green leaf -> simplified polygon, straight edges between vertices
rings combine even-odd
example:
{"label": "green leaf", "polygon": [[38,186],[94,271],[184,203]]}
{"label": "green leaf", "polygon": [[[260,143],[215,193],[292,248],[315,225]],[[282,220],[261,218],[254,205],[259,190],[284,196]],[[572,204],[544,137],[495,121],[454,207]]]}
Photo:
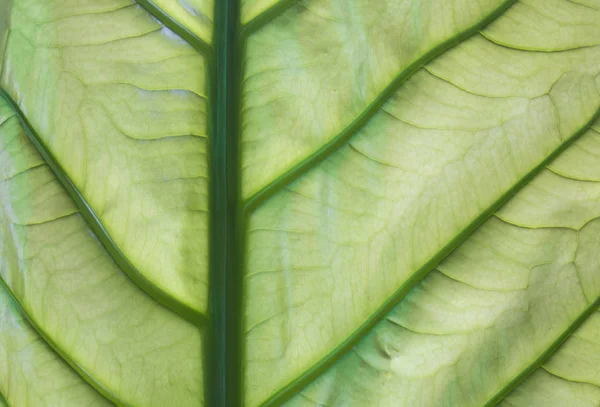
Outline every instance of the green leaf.
{"label": "green leaf", "polygon": [[[5,102],[0,102],[0,143],[2,147],[0,197],[3,210],[0,227],[2,233],[0,271],[2,282],[38,332],[64,361],[72,366],[71,376],[77,372],[103,395],[118,405],[133,406],[197,405],[202,403],[202,375],[201,334],[195,326],[174,315],[136,287],[116,265],[94,235],[69,196],[28,139],[15,114]],[[30,390],[22,383],[23,391],[12,389],[15,373],[10,366],[1,372],[0,381],[11,385],[0,389],[11,405],[26,405],[18,400],[30,398],[26,391],[37,393],[36,387]],[[8,336],[0,339],[3,348],[14,348]],[[39,386],[48,386],[47,380],[31,378]],[[19,354],[10,350],[7,357],[19,361]],[[58,402],[46,401],[44,405],[64,405]],[[7,312],[7,318],[16,312],[12,306]],[[50,389],[39,388],[42,395],[52,390]],[[62,386],[58,381],[55,385],[57,392]],[[63,363],[60,368],[67,371]],[[65,405],[79,405],[74,402]]]}
{"label": "green leaf", "polygon": [[592,406],[600,404],[600,318],[600,205],[600,2],[596,0],[219,0],[60,0],[0,0],[0,406],[281,406]]}

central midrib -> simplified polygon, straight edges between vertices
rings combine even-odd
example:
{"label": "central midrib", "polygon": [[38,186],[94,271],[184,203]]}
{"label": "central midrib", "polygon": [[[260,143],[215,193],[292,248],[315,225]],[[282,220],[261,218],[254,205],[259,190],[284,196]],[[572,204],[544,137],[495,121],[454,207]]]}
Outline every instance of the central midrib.
{"label": "central midrib", "polygon": [[205,351],[206,405],[217,407],[237,407],[243,405],[242,388],[242,292],[242,253],[243,219],[240,200],[240,171],[239,146],[240,132],[242,55],[243,45],[240,33],[240,0],[219,0],[215,2],[214,64],[209,64],[211,120],[210,136],[210,195],[211,199],[210,214],[210,283],[209,308],[211,324]]}

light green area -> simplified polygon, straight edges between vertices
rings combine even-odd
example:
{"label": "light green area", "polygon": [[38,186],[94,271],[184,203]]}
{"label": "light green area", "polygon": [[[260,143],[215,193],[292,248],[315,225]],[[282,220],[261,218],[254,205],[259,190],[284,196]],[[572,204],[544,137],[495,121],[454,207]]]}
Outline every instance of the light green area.
{"label": "light green area", "polygon": [[243,88],[243,104],[241,145],[242,163],[242,195],[247,198],[305,159],[341,132],[398,76],[413,62],[437,46],[476,24],[505,3],[501,0],[457,0],[453,1],[383,0],[374,3],[370,0],[310,0],[297,2],[276,19],[249,37],[247,42]]}
{"label": "light green area", "polygon": [[47,344],[24,319],[4,288],[0,287],[0,406],[7,407],[8,403],[13,406],[26,407],[62,407],[66,406],[97,407],[113,405],[94,390],[65,363]]}
{"label": "light green area", "polygon": [[153,0],[152,2],[171,17],[177,21],[208,44],[211,44],[213,35],[214,28],[213,24],[214,18],[214,5],[213,0]]}
{"label": "light green area", "polygon": [[[122,405],[152,407],[201,405],[203,401],[201,334],[196,327],[172,313],[142,292],[119,270],[94,236],[62,187],[28,140],[16,117],[3,100],[0,105],[0,237],[0,276],[47,341],[89,381],[99,390]],[[48,381],[44,386],[52,387],[54,382]],[[80,406],[76,402],[62,406]],[[59,376],[55,387],[61,388]],[[8,373],[12,376],[18,374],[11,369]],[[8,381],[9,390],[16,385]],[[37,380],[33,373],[30,380]]]}
{"label": "light green area", "polygon": [[[348,355],[288,404],[295,405],[361,406],[366,405],[381,406],[483,406],[534,363],[539,356],[552,346],[600,296],[600,279],[597,271],[600,264],[600,220],[596,218],[576,227],[565,227],[564,207],[576,208],[573,212],[584,212],[598,202],[597,183],[563,178],[545,169],[498,213],[500,217],[491,218],[419,285]],[[576,383],[600,384],[597,366],[600,361],[600,315],[596,311],[543,367],[552,374],[571,380],[546,394],[537,394],[556,379],[538,370],[524,386],[507,399],[508,406],[572,406],[597,405],[600,389]],[[543,227],[530,226],[538,219],[543,217]],[[567,403],[568,395],[575,393],[573,404]],[[553,191],[555,200],[546,198]],[[523,221],[516,225],[515,217]],[[580,194],[570,193],[579,188]]]}
{"label": "light green area", "polygon": [[159,289],[195,310],[206,312],[207,303],[208,258],[207,136],[206,66],[202,56],[169,30],[164,28],[143,9],[127,0],[80,1],[76,0],[44,2],[37,0],[14,1],[1,85],[17,103],[45,144],[78,189],[118,247],[135,267]]}
{"label": "light green area", "polygon": [[[250,217],[247,248],[246,293],[246,352],[248,359],[246,382],[249,404],[254,405],[291,383],[342,343],[426,263],[500,197],[556,149],[586,127],[600,106],[600,46],[557,53],[538,53],[507,49],[478,35],[434,60],[402,86],[354,138],[328,159],[259,207]],[[572,218],[577,226],[599,214],[597,202],[600,192],[598,186],[564,185],[559,182],[551,197],[541,194],[538,202],[550,213],[560,218],[559,227]],[[447,398],[462,406],[489,396],[497,385],[514,373],[507,370],[506,376],[490,379],[489,387],[472,385],[473,398],[465,398],[465,390]],[[505,281],[523,284],[524,274],[499,267],[493,278],[479,276],[482,285]],[[358,374],[353,383],[363,382],[366,398],[375,397],[384,382],[369,382]],[[410,406],[410,397],[381,391],[381,406],[398,397]],[[543,215],[539,207],[534,205],[527,210],[520,208],[517,216]],[[302,123],[314,126],[324,123],[315,117]],[[513,21],[504,15],[493,25],[500,28],[505,20]],[[464,55],[478,63],[463,64]],[[541,342],[527,357],[544,348]],[[402,394],[403,385],[390,379]],[[274,71],[259,78],[283,73]],[[349,378],[355,369],[346,367]],[[539,178],[553,177],[549,171]],[[570,322],[568,318],[557,329]]]}

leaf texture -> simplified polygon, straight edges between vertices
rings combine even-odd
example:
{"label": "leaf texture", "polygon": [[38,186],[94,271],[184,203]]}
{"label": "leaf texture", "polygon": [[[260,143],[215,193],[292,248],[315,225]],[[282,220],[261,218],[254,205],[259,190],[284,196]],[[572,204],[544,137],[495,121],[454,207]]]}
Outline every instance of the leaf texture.
{"label": "leaf texture", "polygon": [[[594,193],[596,183],[565,178],[545,169],[494,217],[490,219],[407,296],[354,350],[290,404],[295,405],[361,405],[369,400],[377,405],[429,405],[460,406],[495,405],[495,395],[509,385],[513,379],[537,364],[539,356],[559,343],[573,330],[573,323],[592,314],[590,318],[543,368],[552,372],[552,366],[568,378],[568,368],[593,376],[596,369],[586,369],[582,359],[577,361],[572,353],[585,357],[580,337],[593,337],[596,310],[600,301],[600,286],[598,282],[598,215],[594,213],[597,197]],[[581,210],[589,216],[586,221],[564,226],[564,209],[572,200],[595,207]],[[543,227],[526,221],[534,218],[535,211],[522,211],[527,204],[538,207],[544,216]],[[542,398],[515,405],[544,406]],[[593,130],[582,137],[581,145],[599,134]],[[593,365],[594,343],[588,350],[589,363]],[[546,193],[554,193],[557,201],[545,200]],[[572,188],[580,189],[574,196],[568,193]],[[541,370],[532,377],[546,377]]]}
{"label": "leaf texture", "polygon": [[[68,195],[28,140],[15,115],[3,101],[0,134],[3,154],[0,163],[2,170],[1,197],[2,207],[1,224],[2,232],[0,276],[32,323],[59,354],[103,394],[118,405],[133,406],[197,405],[203,401],[201,335],[194,325],[176,316],[138,289],[118,268],[93,235]],[[11,403],[14,394],[2,388]]]}
{"label": "leaf texture", "polygon": [[[411,68],[411,64],[438,47],[451,46],[459,33],[474,29],[481,21],[493,15],[507,3],[499,0],[445,2],[399,1],[382,1],[373,6],[371,1],[361,0],[350,3],[342,1],[321,1],[297,2],[276,19],[248,39],[243,86],[243,131],[241,137],[242,161],[242,190],[245,197],[252,195],[341,133],[355,118],[375,103],[378,96],[395,79]],[[460,8],[464,12],[453,19],[452,7]],[[318,42],[310,33],[321,32]],[[399,32],[404,40],[398,42]]]}
{"label": "leaf texture", "polygon": [[12,8],[1,86],[18,104],[45,146],[77,189],[124,257],[162,292],[195,311],[205,314],[207,305],[207,226],[206,93],[205,62],[197,52],[150,16],[144,9],[130,1],[118,0],[91,2],[72,1],[66,2],[15,1]]}
{"label": "leaf texture", "polygon": [[[335,153],[271,197],[249,219],[246,279],[246,352],[248,356],[247,391],[251,405],[287,393],[304,374],[313,377],[341,353],[340,348],[362,337],[374,319],[400,298],[431,269],[430,265],[456,245],[456,239],[484,218],[591,125],[600,105],[600,47],[580,47],[581,34],[559,39],[546,36],[544,41],[563,52],[532,52],[539,46],[505,46],[510,37],[528,38],[528,10],[535,6],[551,14],[555,3],[526,2],[511,8],[482,32],[451,49],[417,71],[386,102],[362,129]],[[490,352],[486,346],[480,358],[473,356],[472,339],[467,339],[468,345],[458,345],[456,353],[440,351],[451,369],[455,369],[457,355],[464,353],[484,365],[487,383],[478,383],[477,376],[453,390],[456,379],[450,374],[438,383],[422,381],[413,385],[389,377],[390,369],[383,369],[373,382],[356,373],[362,363],[359,355],[347,356],[343,363],[317,381],[327,388],[326,395],[311,399],[323,405],[381,405],[444,405],[476,405],[486,401],[513,372],[491,374],[494,365],[484,357]],[[427,354],[428,345],[447,350],[448,344],[427,345],[426,339],[411,339],[423,349],[405,350],[411,340],[385,332],[387,344],[367,346],[370,353],[385,355],[393,346],[415,358],[415,370],[406,376],[434,374],[438,370],[417,364]],[[565,23],[578,27],[580,18],[593,13],[574,3],[561,2]],[[555,203],[546,213],[561,208],[573,216],[590,216],[582,208],[597,206],[592,198],[586,202]],[[501,269],[501,278],[523,282],[530,278],[498,263],[500,259],[480,259]],[[535,246],[551,245],[569,254],[567,241],[542,237]],[[562,323],[554,321],[558,328],[570,324],[578,309],[574,291],[564,299],[575,306]],[[450,285],[421,301],[436,310],[434,299],[454,290]],[[528,355],[515,356],[524,363],[545,349],[543,343]],[[541,208],[516,208],[517,216],[528,216]],[[554,21],[539,19],[542,29],[552,30]],[[470,365],[464,369],[480,376],[483,367]],[[500,277],[481,274],[479,279],[490,284]],[[548,196],[527,199],[547,206]],[[334,384],[341,375],[353,384]],[[511,299],[505,303],[518,308],[521,300]],[[571,195],[558,187],[553,196]],[[455,318],[467,318],[462,308]],[[422,313],[411,309],[416,319]],[[431,399],[411,395],[413,391]],[[482,307],[475,299],[472,308]],[[508,207],[522,201],[517,197]],[[471,245],[477,234],[464,244]],[[267,376],[273,384],[264,383]]]}
{"label": "leaf texture", "polygon": [[600,159],[600,1],[596,0],[67,0],[0,0],[0,406],[127,406],[144,407],[231,406],[580,407],[600,404],[600,313]]}

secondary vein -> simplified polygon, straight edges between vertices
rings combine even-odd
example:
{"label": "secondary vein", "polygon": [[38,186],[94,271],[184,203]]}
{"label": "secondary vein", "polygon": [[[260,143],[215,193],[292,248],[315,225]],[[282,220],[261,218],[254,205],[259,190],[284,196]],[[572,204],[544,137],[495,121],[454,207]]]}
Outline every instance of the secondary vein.
{"label": "secondary vein", "polygon": [[412,289],[418,283],[434,269],[452,252],[459,246],[505,203],[542,171],[556,158],[591,128],[594,123],[600,118],[600,107],[586,124],[560,145],[541,162],[524,176],[501,196],[423,265],[400,287],[355,331],[342,342],[330,353],[320,360],[300,376],[272,395],[264,402],[263,407],[277,407],[290,398],[297,392],[314,380],[349,351],[374,328],[376,324],[388,314]]}
{"label": "secondary vein", "polygon": [[98,217],[85,198],[44,143],[17,104],[6,90],[0,88],[0,96],[6,100],[15,113],[28,138],[42,157],[76,205],[82,216],[117,265],[129,279],[148,295],[162,305],[168,308],[176,314],[198,326],[202,326],[207,318],[197,310],[182,302],[153,283],[133,265],[113,240]]}
{"label": "secondary vein", "polygon": [[340,148],[362,129],[396,91],[424,66],[435,58],[479,32],[499,17],[514,4],[517,0],[507,0],[481,21],[435,47],[408,66],[374,99],[372,103],[343,130],[313,154],[294,166],[271,183],[260,190],[245,201],[244,212],[248,215],[265,201],[279,191],[322,162]]}

